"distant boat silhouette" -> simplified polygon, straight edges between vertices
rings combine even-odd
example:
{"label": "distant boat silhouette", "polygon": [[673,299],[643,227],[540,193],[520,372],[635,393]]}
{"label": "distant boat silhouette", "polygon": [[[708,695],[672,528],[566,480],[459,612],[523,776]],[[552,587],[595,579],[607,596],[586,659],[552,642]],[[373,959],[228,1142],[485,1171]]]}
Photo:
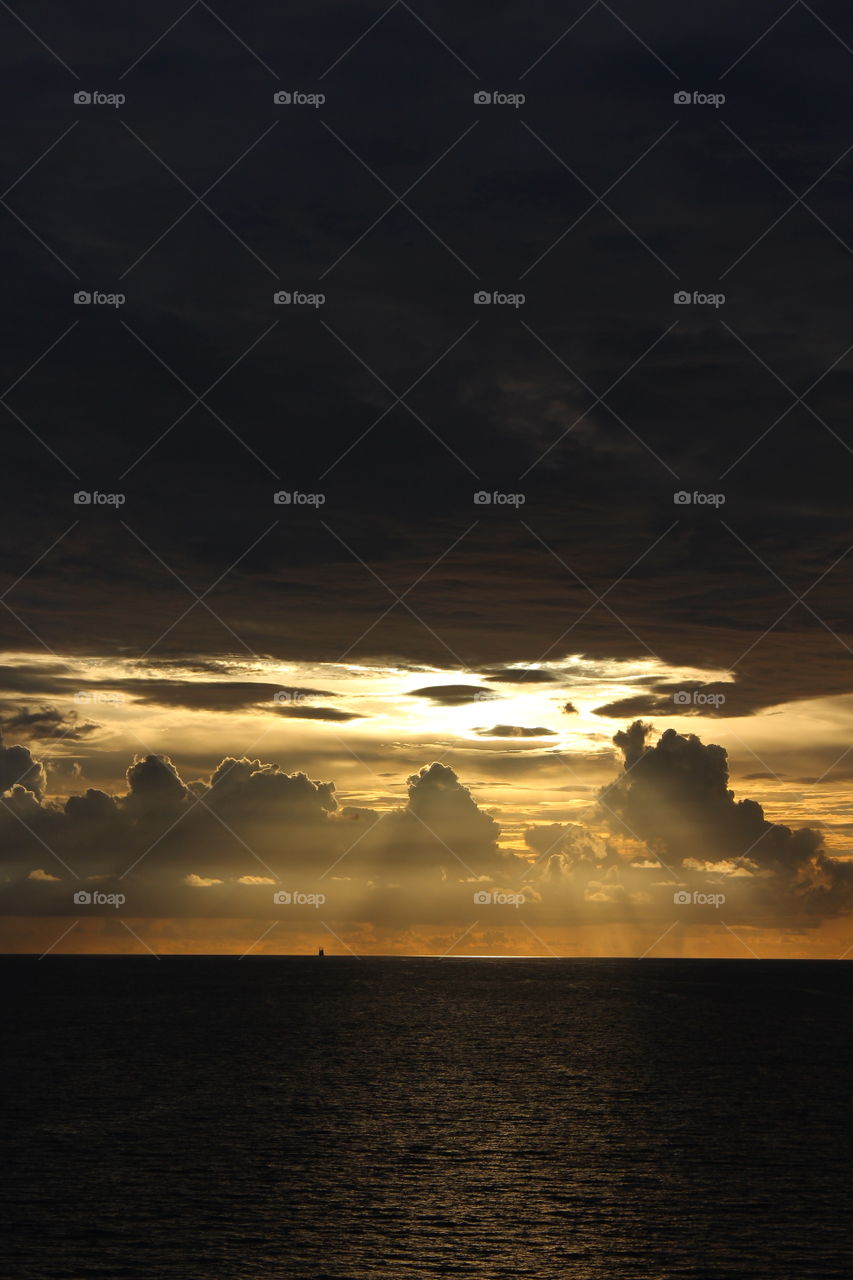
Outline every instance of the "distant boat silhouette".
{"label": "distant boat silhouette", "polygon": [[322,946],[318,950],[318,957],[320,958],[324,957],[324,950]]}

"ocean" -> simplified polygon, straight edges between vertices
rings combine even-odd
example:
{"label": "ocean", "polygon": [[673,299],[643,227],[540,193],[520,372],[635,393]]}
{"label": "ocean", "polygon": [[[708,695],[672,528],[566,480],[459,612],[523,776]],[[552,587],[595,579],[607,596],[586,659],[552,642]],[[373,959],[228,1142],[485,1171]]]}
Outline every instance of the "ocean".
{"label": "ocean", "polygon": [[3,957],[5,1243],[1,1280],[425,1280],[444,1276],[549,1280],[851,1280],[850,1247],[851,964],[826,962],[346,958],[62,957]]}

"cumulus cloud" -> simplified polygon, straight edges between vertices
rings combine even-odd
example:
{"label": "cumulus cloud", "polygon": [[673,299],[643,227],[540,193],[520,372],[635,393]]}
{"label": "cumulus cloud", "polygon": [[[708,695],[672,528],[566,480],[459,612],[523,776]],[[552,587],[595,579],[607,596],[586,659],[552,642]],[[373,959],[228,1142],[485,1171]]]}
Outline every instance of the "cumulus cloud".
{"label": "cumulus cloud", "polygon": [[521,891],[532,922],[672,920],[674,891],[724,886],[727,920],[811,921],[851,908],[851,864],[829,857],[817,832],[769,822],[752,800],[737,800],[729,789],[727,761],[723,748],[669,730],[652,746],[649,727],[638,721],[616,735],[625,769],[602,793],[589,821],[531,825],[525,833],[526,855],[502,847],[500,825],[448,764],[433,761],[408,776],[405,803],[374,809],[338,804],[334,785],[261,759],[226,757],[207,778],[186,781],[168,756],[149,754],[131,761],[122,795],[91,788],[61,803],[45,795],[42,767],[25,747],[3,747],[0,759],[7,783],[0,807],[0,910],[8,914],[68,914],[74,889],[91,881],[101,890],[119,892],[138,915],[242,915],[269,918],[274,888],[294,893],[320,891],[345,918],[388,924],[470,922],[476,889]]}
{"label": "cumulus cloud", "polygon": [[694,734],[681,735],[669,728],[653,747],[649,745],[650,726],[636,720],[627,730],[618,732],[613,740],[623,753],[624,773],[602,791],[599,801],[611,829],[624,837],[641,840],[670,867],[691,871],[702,865],[715,868],[722,874],[738,869],[764,878],[778,899],[785,897],[806,909],[838,910],[851,905],[853,889],[853,864],[828,856],[821,833],[809,827],[796,829],[766,820],[762,806],[752,799],[737,800],[728,786],[729,775],[726,750],[716,744],[705,744]]}

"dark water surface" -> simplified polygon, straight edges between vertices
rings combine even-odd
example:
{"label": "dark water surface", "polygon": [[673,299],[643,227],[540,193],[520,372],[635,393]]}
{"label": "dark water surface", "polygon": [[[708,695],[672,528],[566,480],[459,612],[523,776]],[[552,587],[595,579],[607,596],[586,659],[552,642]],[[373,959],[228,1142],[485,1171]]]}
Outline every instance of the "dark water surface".
{"label": "dark water surface", "polygon": [[196,958],[98,958],[1,958],[4,997],[4,1280],[89,1280],[151,1277],[160,1280],[350,1280],[420,1280],[439,1276],[579,1280],[851,1277],[851,965],[814,962]]}

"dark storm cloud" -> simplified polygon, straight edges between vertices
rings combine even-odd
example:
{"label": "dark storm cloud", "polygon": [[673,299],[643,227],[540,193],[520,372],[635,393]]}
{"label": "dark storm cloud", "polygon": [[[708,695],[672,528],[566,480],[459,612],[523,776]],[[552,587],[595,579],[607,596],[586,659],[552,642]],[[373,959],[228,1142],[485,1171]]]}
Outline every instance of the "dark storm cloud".
{"label": "dark storm cloud", "polygon": [[276,708],[278,714],[286,717],[327,721],[345,722],[365,718],[358,713],[348,712],[334,708],[320,707],[311,707],[299,705],[290,706],[281,705]]}
{"label": "dark storm cloud", "polygon": [[507,670],[486,669],[480,673],[484,678],[496,683],[519,684],[539,684],[553,682],[559,678],[552,673],[542,669],[531,668],[527,669]]}
{"label": "dark storm cloud", "polygon": [[212,681],[165,680],[151,679],[122,679],[114,684],[115,689],[125,692],[137,702],[167,706],[179,706],[197,710],[224,711],[239,711],[268,704],[270,708],[281,709],[276,702],[276,694],[281,699],[294,699],[336,696],[329,691],[303,687],[284,687],[280,684],[230,680]]}
{"label": "dark storm cloud", "polygon": [[31,739],[45,739],[58,738],[70,742],[83,740],[97,731],[99,727],[97,723],[89,721],[81,722],[76,713],[66,714],[51,706],[43,706],[36,710],[28,710],[20,708],[4,716],[0,716],[0,728],[8,733],[12,732]]}
{"label": "dark storm cloud", "polygon": [[414,697],[425,698],[438,705],[451,706],[495,699],[498,695],[478,686],[472,685],[456,684],[458,685],[436,685],[408,691],[409,696]]}
{"label": "dark storm cloud", "polygon": [[540,727],[526,727],[503,724],[496,725],[491,728],[479,728],[474,731],[481,737],[510,738],[536,738],[548,736],[556,736],[556,730]]}
{"label": "dark storm cloud", "polygon": [[[495,664],[582,654],[734,670],[725,705],[700,713],[742,716],[797,700],[850,693],[848,579],[850,438],[849,255],[846,165],[831,167],[849,145],[851,16],[840,0],[790,10],[718,4],[712,25],[698,8],[669,2],[619,15],[598,5],[561,39],[574,16],[555,3],[437,6],[429,14],[439,40],[400,5],[359,41],[378,13],[366,4],[252,5],[233,18],[237,41],[200,5],[179,20],[165,0],[132,11],[95,2],[82,24],[55,6],[34,6],[24,26],[5,12],[0,98],[17,127],[6,136],[8,195],[0,392],[9,387],[0,499],[7,554],[0,639],[8,648],[196,657],[198,675],[216,673],[215,654],[334,660],[347,653],[488,672],[497,686],[515,683]],[[124,691],[168,705],[243,710],[256,693],[237,682],[177,688],[168,681]],[[48,702],[81,688],[58,667],[10,671],[2,687]],[[357,40],[324,80],[324,110],[274,110],[276,78],[310,87]],[[125,71],[126,109],[74,108],[73,88],[117,84]],[[653,685],[646,701],[615,700],[600,713],[621,716],[671,713],[667,692]],[[72,304],[75,289],[120,287],[128,297],[120,313]],[[475,86],[525,90],[524,110],[473,107]],[[275,289],[322,289],[328,300],[319,312],[272,304]],[[677,88],[726,91],[724,109],[673,104]],[[122,512],[72,504],[77,489],[125,493]],[[324,492],[323,510],[272,504],[279,488]],[[478,288],[525,291],[523,307],[474,306]],[[679,288],[726,292],[721,308],[673,304]],[[522,509],[473,505],[478,489],[525,494]],[[675,490],[725,495],[722,508],[673,504]],[[368,231],[394,198],[364,165],[410,202],[435,236],[400,204]],[[234,165],[203,207],[190,202]],[[37,37],[79,73],[75,81]]]}

